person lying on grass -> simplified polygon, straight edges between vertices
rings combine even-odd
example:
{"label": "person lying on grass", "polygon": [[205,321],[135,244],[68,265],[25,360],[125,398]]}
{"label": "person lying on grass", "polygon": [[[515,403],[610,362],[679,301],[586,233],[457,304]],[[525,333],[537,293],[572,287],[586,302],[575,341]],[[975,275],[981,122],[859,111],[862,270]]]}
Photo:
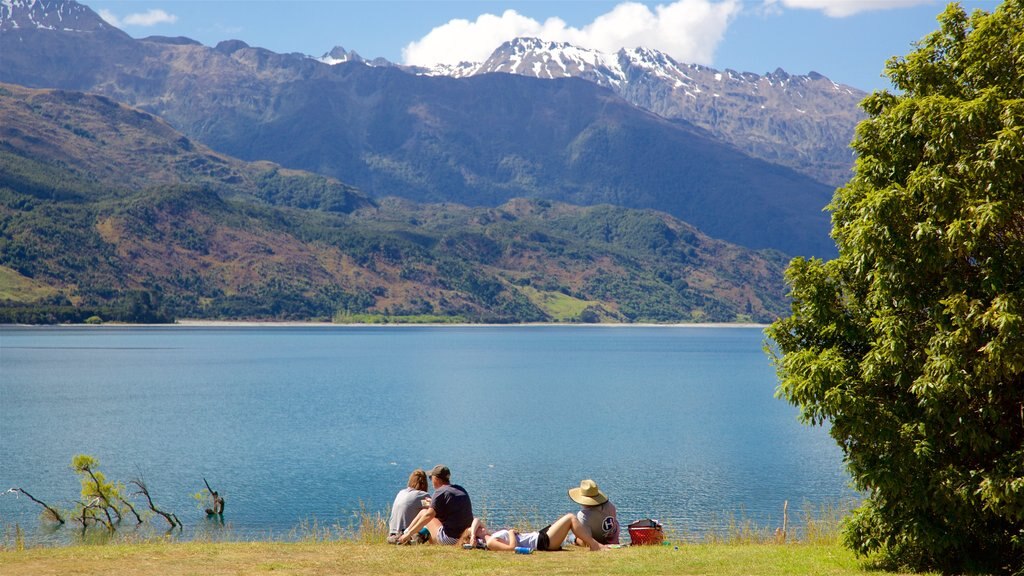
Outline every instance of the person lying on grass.
{"label": "person lying on grass", "polygon": [[471,539],[476,546],[495,551],[513,551],[519,546],[530,550],[557,551],[562,549],[562,545],[571,531],[576,537],[577,543],[588,546],[591,551],[608,550],[609,546],[598,543],[583,526],[574,514],[569,513],[561,517],[551,524],[535,532],[520,533],[511,528],[489,533],[479,518],[474,518],[466,539]]}

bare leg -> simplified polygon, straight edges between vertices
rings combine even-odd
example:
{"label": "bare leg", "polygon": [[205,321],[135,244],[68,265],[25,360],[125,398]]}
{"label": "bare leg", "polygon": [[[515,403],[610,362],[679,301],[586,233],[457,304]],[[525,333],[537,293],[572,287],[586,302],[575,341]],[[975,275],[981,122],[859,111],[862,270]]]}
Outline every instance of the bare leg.
{"label": "bare leg", "polygon": [[553,551],[560,550],[563,543],[567,537],[572,527],[572,520],[576,517],[570,513],[561,517],[549,526],[547,533],[549,541],[548,550]]}
{"label": "bare leg", "polygon": [[589,529],[581,523],[575,515],[567,514],[571,521],[571,529],[577,540],[578,546],[581,543],[589,547],[591,551],[609,550],[608,546],[599,543],[593,538]]}
{"label": "bare leg", "polygon": [[479,518],[474,517],[470,526],[463,534],[463,536],[460,540],[460,544],[464,545],[468,543],[472,548],[476,547],[478,538],[481,537],[479,533],[484,532],[484,528],[482,523]]}
{"label": "bare leg", "polygon": [[438,531],[442,525],[441,521],[436,518],[432,517],[430,521],[426,524],[426,528],[427,528],[430,534],[430,542],[434,544],[439,544],[438,535]]}
{"label": "bare leg", "polygon": [[[410,541],[412,536],[435,519],[435,513],[433,509],[429,508],[425,508],[420,511],[414,519],[412,523],[403,533],[398,540],[399,544],[404,544]],[[431,532],[433,540],[434,532]]]}

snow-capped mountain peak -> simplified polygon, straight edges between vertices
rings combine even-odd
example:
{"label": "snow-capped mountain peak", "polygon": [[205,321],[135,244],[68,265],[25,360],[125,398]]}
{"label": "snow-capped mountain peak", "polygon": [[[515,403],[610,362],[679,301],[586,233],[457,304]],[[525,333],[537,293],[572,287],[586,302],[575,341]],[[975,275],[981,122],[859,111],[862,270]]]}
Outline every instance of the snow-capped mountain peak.
{"label": "snow-capped mountain peak", "polygon": [[[624,48],[612,54],[564,43],[531,38],[517,38],[500,45],[485,62],[438,66],[420,73],[438,76],[464,77],[492,73],[508,73],[547,79],[576,77],[610,88],[631,103],[665,117],[684,119],[705,129],[757,157],[785,164],[823,181],[838,184],[846,180],[853,157],[846,146],[852,137],[854,124],[861,118],[857,105],[864,92],[832,81],[820,74],[792,75],[781,69],[763,75],[726,69],[721,71],[702,65],[681,63],[664,52],[644,47]],[[809,165],[828,167],[815,171],[807,169]]]}
{"label": "snow-capped mountain peak", "polygon": [[454,66],[441,66],[431,69],[428,74],[460,77],[499,72],[531,76],[549,79],[569,77],[580,77],[603,85],[618,84],[625,80],[617,55],[575,46],[568,43],[542,40],[537,38],[517,38],[500,45],[486,61],[478,64],[464,63]]}
{"label": "snow-capped mountain peak", "polygon": [[0,31],[36,29],[59,31],[74,31],[89,32],[99,30],[112,30],[113,28],[89,8],[72,0],[0,0]]}
{"label": "snow-capped mountain peak", "polygon": [[317,59],[322,62],[331,65],[354,61],[358,62],[362,62],[365,60],[354,50],[350,52],[341,46],[335,46],[332,50]]}
{"label": "snow-capped mountain peak", "polygon": [[383,58],[379,57],[368,60],[353,50],[349,52],[341,46],[336,46],[331,50],[320,57],[314,59],[329,65],[335,65],[350,62],[357,62],[368,66],[383,67],[395,66],[395,64]]}

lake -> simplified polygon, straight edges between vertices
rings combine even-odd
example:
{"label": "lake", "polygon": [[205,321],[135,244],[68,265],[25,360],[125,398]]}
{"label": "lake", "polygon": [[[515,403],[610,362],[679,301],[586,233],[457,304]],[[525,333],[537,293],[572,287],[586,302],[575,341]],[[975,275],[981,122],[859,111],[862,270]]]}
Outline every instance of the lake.
{"label": "lake", "polygon": [[[186,537],[209,527],[193,495],[204,487],[204,478],[225,496],[227,529],[233,538],[288,538],[299,524],[350,526],[360,510],[384,513],[412,470],[444,462],[493,526],[524,519],[546,523],[575,508],[566,491],[592,477],[617,506],[622,524],[644,517],[658,518],[678,534],[699,535],[721,527],[731,513],[763,526],[780,525],[784,500],[793,507],[833,504],[853,496],[839,450],[824,429],[800,425],[796,409],[773,396],[778,381],[763,348],[760,328],[666,327],[194,327],[0,327],[0,491],[17,485],[50,504],[71,507],[79,492],[78,479],[68,466],[76,453],[94,455],[108,479],[145,478],[158,505],[175,512],[186,524]],[[53,533],[38,526],[39,507],[24,497],[0,495],[0,527],[22,526],[31,541],[63,541],[69,529]]]}

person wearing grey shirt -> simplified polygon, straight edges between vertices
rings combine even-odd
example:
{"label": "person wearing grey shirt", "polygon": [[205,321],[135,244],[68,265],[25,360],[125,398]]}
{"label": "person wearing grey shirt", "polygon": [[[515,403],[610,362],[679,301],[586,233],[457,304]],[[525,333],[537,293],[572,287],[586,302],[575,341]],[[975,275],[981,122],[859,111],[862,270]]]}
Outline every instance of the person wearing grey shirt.
{"label": "person wearing grey shirt", "polygon": [[394,500],[388,525],[389,529],[388,543],[397,543],[399,537],[405,529],[411,525],[419,512],[428,506],[426,500],[430,495],[426,492],[427,484],[427,479],[425,471],[421,469],[416,469],[411,474],[408,481],[408,486],[399,491]]}
{"label": "person wearing grey shirt", "polygon": [[569,489],[568,494],[571,499],[583,507],[577,514],[577,517],[585,529],[590,532],[594,540],[601,544],[610,545],[619,545],[619,533],[620,529],[615,507],[601,491],[596,483],[591,479],[582,480],[578,488]]}

